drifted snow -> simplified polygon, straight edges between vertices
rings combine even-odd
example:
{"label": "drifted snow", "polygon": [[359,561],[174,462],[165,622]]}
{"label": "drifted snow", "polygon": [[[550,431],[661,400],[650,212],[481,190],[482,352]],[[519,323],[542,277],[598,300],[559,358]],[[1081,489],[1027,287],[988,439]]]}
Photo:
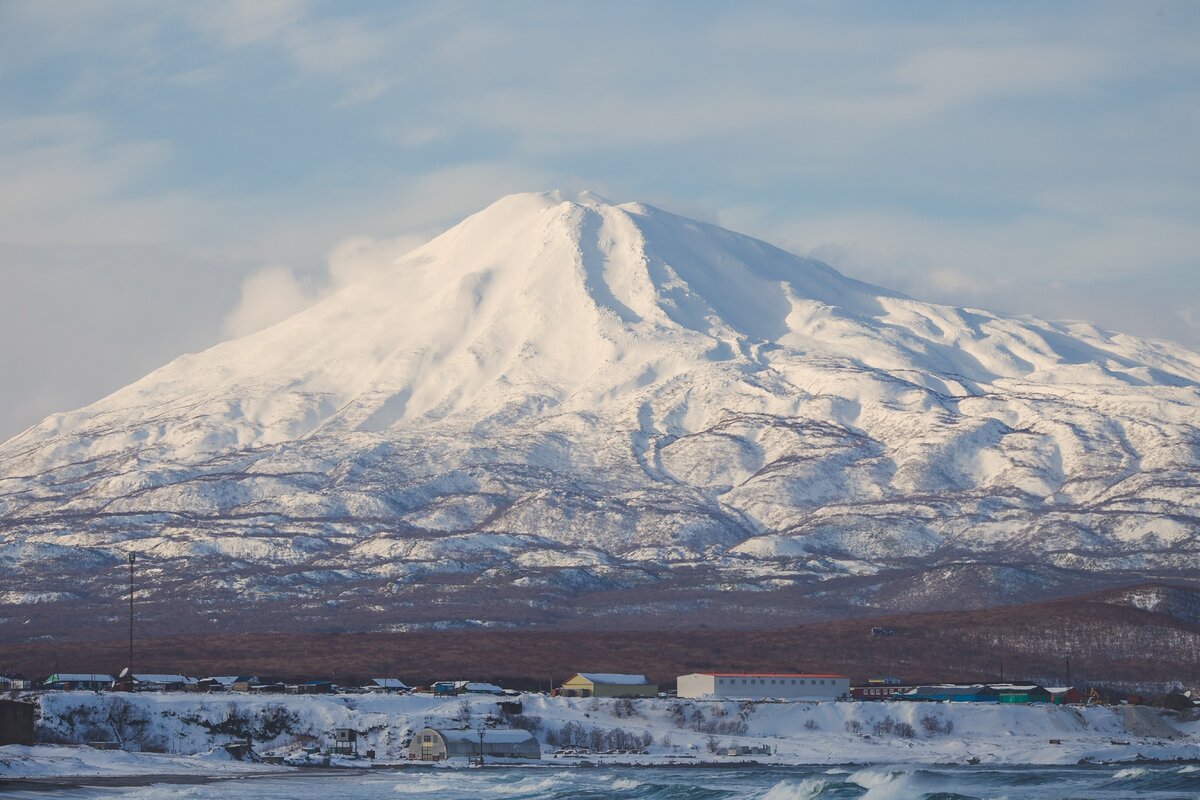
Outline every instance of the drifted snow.
{"label": "drifted snow", "polygon": [[[231,561],[270,568],[312,566],[320,583],[334,567],[405,580],[434,572],[472,570],[500,581],[546,581],[528,569],[593,570],[600,565],[707,564],[741,585],[758,580],[758,563],[794,565],[787,577],[876,573],[892,567],[1000,557],[1069,569],[1174,574],[1197,567],[1197,477],[1200,466],[1200,355],[1180,347],[1107,332],[1083,322],[1053,322],[925,303],[847,278],[824,264],[785,253],[763,242],[638,204],[546,193],[507,196],[402,259],[389,272],[350,287],[270,329],[177,360],[85,409],[51,416],[0,447],[0,561],[32,574],[65,560],[99,571],[135,548],[172,569]],[[598,574],[561,575],[560,583],[589,587]]]}

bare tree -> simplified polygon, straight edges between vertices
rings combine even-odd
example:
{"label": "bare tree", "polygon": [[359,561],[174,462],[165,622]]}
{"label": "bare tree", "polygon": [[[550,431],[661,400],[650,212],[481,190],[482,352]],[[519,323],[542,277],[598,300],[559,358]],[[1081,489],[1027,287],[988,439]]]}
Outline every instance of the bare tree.
{"label": "bare tree", "polygon": [[149,719],[144,710],[127,699],[120,697],[108,698],[105,721],[123,750],[131,742],[139,741],[143,731],[149,723]]}

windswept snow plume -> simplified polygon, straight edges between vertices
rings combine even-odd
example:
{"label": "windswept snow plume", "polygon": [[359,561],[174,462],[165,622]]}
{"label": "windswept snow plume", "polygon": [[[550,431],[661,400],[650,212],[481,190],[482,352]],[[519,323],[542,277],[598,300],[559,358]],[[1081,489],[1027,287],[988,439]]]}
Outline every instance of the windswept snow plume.
{"label": "windswept snow plume", "polygon": [[331,251],[327,260],[327,275],[305,281],[287,266],[271,265],[254,272],[244,281],[239,302],[225,319],[224,327],[227,334],[235,338],[251,334],[277,323],[312,305],[349,285],[391,269],[399,258],[428,240],[417,233],[385,240],[357,237],[344,240]]}
{"label": "windswept snow plume", "polygon": [[510,195],[384,267],[353,249],[336,253],[328,296],[276,325],[173,362],[85,409],[53,416],[0,446],[0,561],[20,577],[22,591],[84,593],[99,604],[119,590],[100,579],[132,548],[154,565],[157,599],[279,601],[288,615],[307,608],[315,620],[352,606],[362,624],[467,624],[452,604],[437,612],[426,599],[489,596],[476,624],[553,621],[565,614],[563,599],[603,591],[607,600],[578,613],[680,613],[701,608],[697,594],[808,596],[827,583],[825,605],[919,607],[1026,599],[1138,577],[1186,575],[1196,568],[1200,454],[1200,355],[1179,347],[1066,323],[926,303],[845,277],[823,263],[791,255],[763,242],[638,203],[614,205],[593,195]]}

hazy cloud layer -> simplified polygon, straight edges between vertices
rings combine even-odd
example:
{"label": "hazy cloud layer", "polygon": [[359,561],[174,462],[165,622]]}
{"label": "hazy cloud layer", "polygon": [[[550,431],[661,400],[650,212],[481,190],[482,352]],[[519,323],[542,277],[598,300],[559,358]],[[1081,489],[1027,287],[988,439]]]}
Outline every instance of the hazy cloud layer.
{"label": "hazy cloud layer", "polygon": [[1106,327],[1200,345],[1200,163],[1193,144],[1200,136],[1200,11],[1194,4],[1029,4],[749,3],[337,3],[261,0],[166,4],[145,0],[69,3],[11,0],[0,5],[0,343],[0,371],[18,387],[0,407],[0,438],[45,415],[98,398],[177,354],[271,324],[361,275],[388,266],[397,254],[508,191],[586,187],[617,200],[640,199],[728,225],[827,260],[848,273],[930,299],[1057,317],[1090,317]]}

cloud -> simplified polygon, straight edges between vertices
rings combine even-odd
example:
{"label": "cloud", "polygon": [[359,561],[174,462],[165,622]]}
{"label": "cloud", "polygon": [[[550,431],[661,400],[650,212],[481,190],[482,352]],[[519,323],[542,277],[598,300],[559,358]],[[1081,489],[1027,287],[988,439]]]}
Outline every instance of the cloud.
{"label": "cloud", "polygon": [[344,240],[334,247],[328,257],[324,274],[310,278],[298,274],[292,268],[278,265],[267,266],[249,275],[243,282],[238,304],[225,318],[222,329],[227,336],[235,339],[269,327],[299,312],[351,284],[368,279],[393,267],[399,258],[425,242],[427,238],[416,233],[378,241],[367,237],[356,237]]}
{"label": "cloud", "polygon": [[228,45],[241,47],[273,39],[301,22],[309,12],[309,3],[298,0],[210,0],[201,4],[189,4],[185,11],[189,23],[198,29],[215,36]]}
{"label": "cloud", "polygon": [[176,222],[184,217],[190,203],[183,192],[147,191],[142,188],[173,156],[170,144],[160,140],[121,141],[115,138],[110,128],[93,116],[79,113],[0,118],[0,241],[92,242],[118,242],[158,240],[179,232]]}
{"label": "cloud", "polygon": [[302,310],[314,301],[314,294],[305,287],[290,268],[282,266],[268,266],[252,274],[243,282],[239,303],[226,319],[222,328],[231,337],[240,337],[268,327]]}
{"label": "cloud", "polygon": [[[173,353],[270,324],[389,260],[376,249],[399,231],[423,238],[512,191],[589,188],[618,200],[644,200],[821,255],[852,274],[930,299],[1059,317],[1095,315],[1108,327],[1199,342],[1195,219],[1200,218],[1200,110],[1200,9],[1189,3],[933,6],[917,14],[851,4],[479,4],[217,0],[201,3],[106,0],[69,4],[13,0],[0,3],[0,256],[0,301],[36,263],[13,255],[15,243],[72,255],[88,281],[48,269],[35,273],[39,312],[27,314],[0,357],[37,359],[64,367],[19,389],[59,409],[102,392]],[[138,319],[142,309],[172,308],[153,321],[154,336],[79,312],[109,282],[123,291],[106,299],[113,317]],[[100,326],[113,359],[102,372],[80,362]],[[181,298],[191,303],[192,327],[181,332]],[[134,273],[117,253],[139,252]]]}
{"label": "cloud", "polygon": [[893,76],[897,83],[912,92],[910,99],[920,99],[914,105],[930,110],[1007,95],[1041,95],[1081,88],[1111,72],[1113,62],[1097,49],[1078,46],[1020,44],[1018,45],[933,47],[921,50],[904,60],[895,70]]}

